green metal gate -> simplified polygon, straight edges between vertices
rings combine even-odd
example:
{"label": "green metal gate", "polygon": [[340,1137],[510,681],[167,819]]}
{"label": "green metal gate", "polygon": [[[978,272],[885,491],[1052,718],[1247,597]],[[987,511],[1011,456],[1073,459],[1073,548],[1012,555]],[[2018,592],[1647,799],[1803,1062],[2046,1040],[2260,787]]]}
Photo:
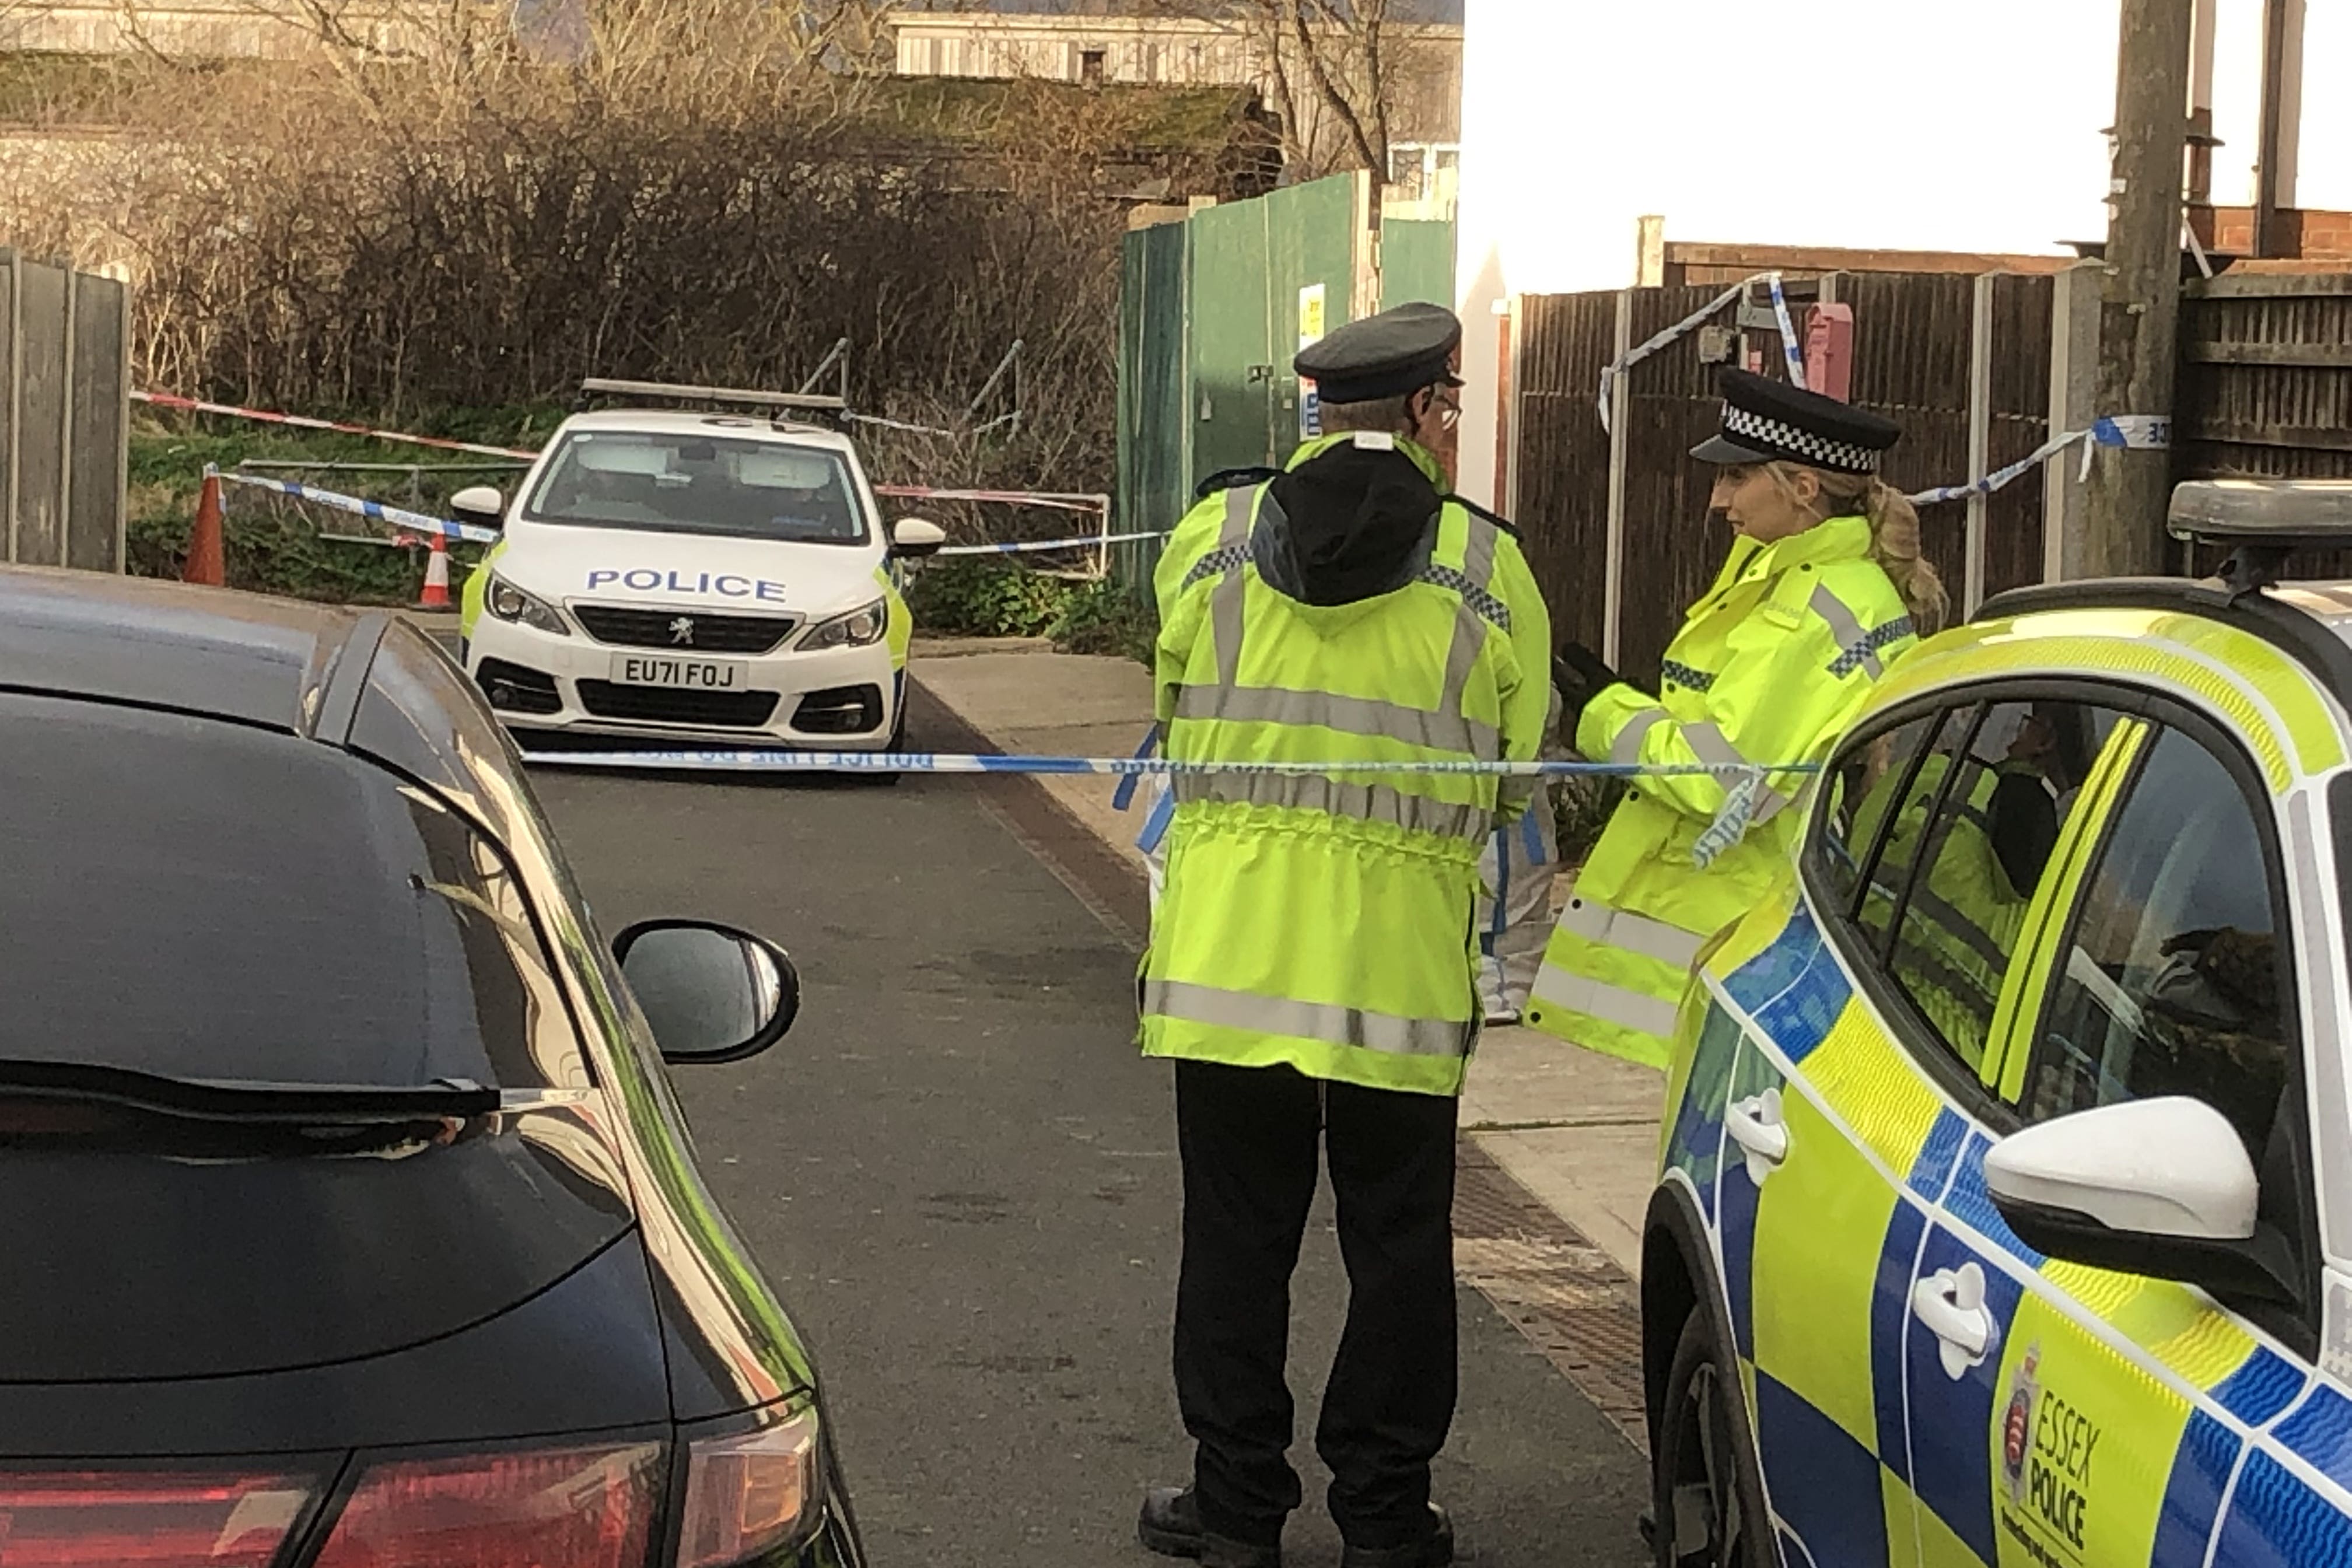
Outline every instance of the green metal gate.
{"label": "green metal gate", "polygon": [[[1265,198],[1199,209],[1188,218],[1131,232],[1126,239],[1118,369],[1118,525],[1121,531],[1168,529],[1185,512],[1200,479],[1223,468],[1281,464],[1302,437],[1301,388],[1290,364],[1318,312],[1325,332],[1354,318],[1356,300],[1374,293],[1368,226],[1370,182],[1361,175],[1343,175],[1274,192]],[[1453,225],[1392,220],[1382,228],[1381,304],[1452,299]],[[1130,586],[1145,586],[1159,552],[1155,542],[1144,542],[1117,553],[1117,575]]]}

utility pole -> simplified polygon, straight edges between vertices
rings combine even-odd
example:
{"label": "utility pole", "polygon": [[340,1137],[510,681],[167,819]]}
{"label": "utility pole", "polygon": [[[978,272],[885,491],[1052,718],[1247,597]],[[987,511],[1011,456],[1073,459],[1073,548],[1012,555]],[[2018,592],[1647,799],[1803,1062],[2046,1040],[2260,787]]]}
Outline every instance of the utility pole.
{"label": "utility pole", "polygon": [[[2183,180],[2196,0],[2123,0],[2110,220],[2101,300],[2098,407],[2102,415],[2170,416],[2173,410],[2183,224]],[[2171,476],[2170,452],[2163,449],[2102,449],[2094,462],[2085,507],[2084,566],[2090,574],[2145,574],[2161,572]]]}

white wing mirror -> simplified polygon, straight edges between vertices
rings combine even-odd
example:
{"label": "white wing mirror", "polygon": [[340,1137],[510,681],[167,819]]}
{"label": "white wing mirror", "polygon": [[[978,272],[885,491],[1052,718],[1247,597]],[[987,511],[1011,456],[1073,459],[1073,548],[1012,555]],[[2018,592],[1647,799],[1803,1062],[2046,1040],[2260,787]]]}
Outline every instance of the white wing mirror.
{"label": "white wing mirror", "polygon": [[2112,1104],[2056,1118],[2002,1139],[1984,1157],[1986,1185],[2000,1213],[2021,1239],[2048,1256],[2098,1268],[2195,1284],[2221,1297],[2294,1302],[2305,1293],[2293,1247],[2277,1227],[2261,1222],[2258,1175],[2237,1130],[2220,1111],[2194,1098],[2170,1097]]}
{"label": "white wing mirror", "polygon": [[918,518],[908,518],[897,522],[892,533],[892,552],[903,557],[918,558],[934,555],[945,545],[948,539],[944,530],[930,521]]}
{"label": "white wing mirror", "polygon": [[2199,1100],[2173,1097],[2118,1103],[2064,1116],[2020,1131],[1998,1143],[1985,1157],[1985,1175],[1990,1194],[2002,1205],[2074,1214],[2113,1231],[2219,1241],[2249,1239],[2254,1233],[2259,1188],[2256,1173],[2235,1128],[2217,1110]]}
{"label": "white wing mirror", "polygon": [[501,491],[494,486],[478,485],[460,489],[451,497],[448,504],[452,511],[459,517],[497,526],[503,521],[505,500]]}

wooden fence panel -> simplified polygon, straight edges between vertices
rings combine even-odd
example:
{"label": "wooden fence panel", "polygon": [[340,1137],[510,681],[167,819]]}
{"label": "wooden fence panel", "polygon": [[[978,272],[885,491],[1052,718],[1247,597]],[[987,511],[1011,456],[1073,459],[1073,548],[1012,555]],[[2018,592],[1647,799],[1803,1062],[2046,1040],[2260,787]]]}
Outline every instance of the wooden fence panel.
{"label": "wooden fence panel", "polygon": [[[1519,321],[1518,520],[1559,634],[1599,649],[1608,609],[1604,588],[1610,442],[1594,406],[1600,368],[1611,359],[1616,293],[1522,298]],[[1731,543],[1727,526],[1708,512],[1713,473],[1687,454],[1717,427],[1717,366],[1702,361],[1696,333],[1633,366],[1627,375],[1620,668],[1636,682],[1654,681],[1663,653],[1687,609],[1711,585]],[[1824,286],[1855,311],[1854,402],[1895,418],[1906,432],[1887,469],[1888,481],[1909,492],[1970,479],[1970,391],[1978,285],[1965,274],[1838,274]],[[2022,458],[2046,440],[2053,281],[2047,277],[1999,275],[1990,288],[1989,469]],[[1988,594],[2042,578],[2042,486],[2029,475],[1987,504],[1984,582]],[[1922,551],[1945,576],[1957,608],[1966,579],[1967,505],[1957,501],[1925,510]],[[1638,344],[1705,304],[1719,291],[1705,286],[1632,290],[1628,342]],[[1751,326],[1749,348],[1760,331],[1766,374],[1782,374],[1775,334]],[[1717,323],[1735,323],[1728,306]]]}
{"label": "wooden fence panel", "polygon": [[[1718,367],[1701,362],[1695,334],[1642,362],[1628,374],[1623,588],[1618,666],[1629,679],[1654,689],[1662,657],[1689,607],[1711,586],[1730,548],[1729,526],[1709,513],[1713,470],[1690,459],[1689,450],[1719,428]],[[1633,300],[1631,341],[1638,344],[1685,318],[1721,291],[1714,287],[1683,287],[1638,290]]]}
{"label": "wooden fence panel", "polygon": [[1549,606],[1556,642],[1577,641],[1597,650],[1601,645],[1605,611],[1604,567],[1608,509],[1610,440],[1596,414],[1600,372],[1613,357],[1616,295],[1595,293],[1566,296],[1527,296],[1519,303],[1520,348],[1516,357],[1517,435],[1514,465],[1517,479],[1514,521],[1520,527],[1526,552]]}

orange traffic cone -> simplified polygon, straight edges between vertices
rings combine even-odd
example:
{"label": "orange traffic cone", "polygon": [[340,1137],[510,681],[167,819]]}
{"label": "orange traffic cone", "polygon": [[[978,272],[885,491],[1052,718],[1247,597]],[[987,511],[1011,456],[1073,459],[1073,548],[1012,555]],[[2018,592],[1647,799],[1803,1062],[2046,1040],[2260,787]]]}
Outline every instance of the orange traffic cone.
{"label": "orange traffic cone", "polygon": [[420,603],[421,608],[446,610],[451,606],[446,536],[436,532],[430,537],[430,552]]}
{"label": "orange traffic cone", "polygon": [[220,479],[209,467],[203,480],[183,575],[184,583],[215,586],[225,586],[224,515]]}

